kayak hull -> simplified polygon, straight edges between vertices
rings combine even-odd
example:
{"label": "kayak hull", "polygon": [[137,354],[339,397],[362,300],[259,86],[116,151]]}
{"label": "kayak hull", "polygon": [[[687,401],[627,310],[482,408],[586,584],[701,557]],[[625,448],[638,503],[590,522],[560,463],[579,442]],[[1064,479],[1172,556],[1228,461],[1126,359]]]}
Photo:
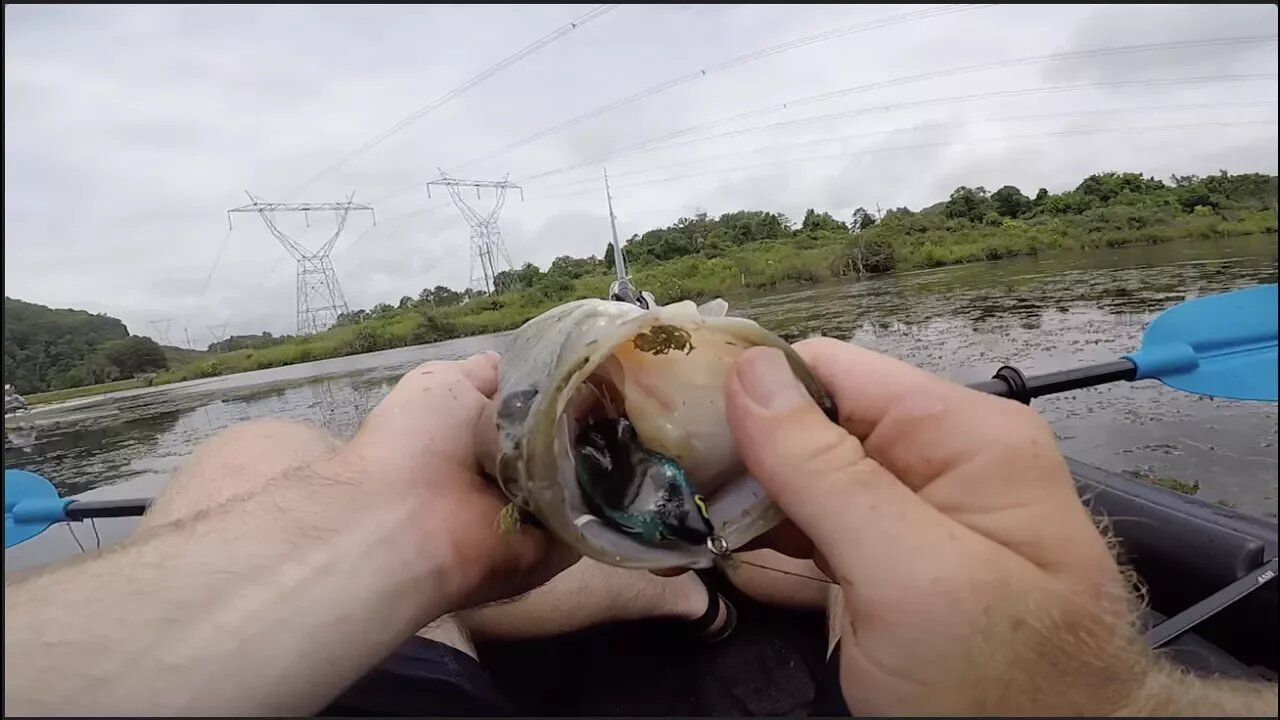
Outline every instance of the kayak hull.
{"label": "kayak hull", "polygon": [[[1200,500],[1077,461],[1067,459],[1081,498],[1096,517],[1105,518],[1118,538],[1121,561],[1132,567],[1146,586],[1150,609],[1146,621],[1149,627],[1185,609],[1254,570],[1277,555],[1278,523]],[[1252,673],[1274,678],[1277,670],[1278,584],[1274,579],[1200,624],[1189,633],[1166,646],[1175,658],[1195,670],[1233,675]]]}

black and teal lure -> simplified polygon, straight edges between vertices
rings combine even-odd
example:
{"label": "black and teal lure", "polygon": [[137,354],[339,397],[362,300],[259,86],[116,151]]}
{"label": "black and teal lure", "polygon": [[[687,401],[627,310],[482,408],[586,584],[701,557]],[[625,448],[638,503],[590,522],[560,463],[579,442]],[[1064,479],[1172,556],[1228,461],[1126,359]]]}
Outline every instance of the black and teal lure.
{"label": "black and teal lure", "polygon": [[674,459],[643,447],[632,424],[623,417],[594,422],[579,432],[575,448],[577,478],[591,512],[623,531],[654,543],[679,542],[695,545],[705,545],[714,533],[705,501],[694,489],[683,470]]}

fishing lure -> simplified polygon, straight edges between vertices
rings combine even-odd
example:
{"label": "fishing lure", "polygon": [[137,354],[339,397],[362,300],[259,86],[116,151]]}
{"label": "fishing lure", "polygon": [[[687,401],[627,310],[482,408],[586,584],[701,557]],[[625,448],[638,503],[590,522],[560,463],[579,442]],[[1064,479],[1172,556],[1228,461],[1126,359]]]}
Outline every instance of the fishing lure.
{"label": "fishing lure", "polygon": [[626,418],[601,419],[580,430],[575,447],[576,472],[579,486],[591,511],[620,530],[652,543],[679,542],[696,546],[710,546],[715,535],[705,499],[695,491],[684,471],[674,459],[643,447],[634,427]]}

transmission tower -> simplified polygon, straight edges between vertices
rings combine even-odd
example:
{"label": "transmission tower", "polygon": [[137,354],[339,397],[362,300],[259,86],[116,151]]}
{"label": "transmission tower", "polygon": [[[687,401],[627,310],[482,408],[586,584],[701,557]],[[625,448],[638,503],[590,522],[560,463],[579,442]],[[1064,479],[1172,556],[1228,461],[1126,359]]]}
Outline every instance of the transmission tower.
{"label": "transmission tower", "polygon": [[226,332],[228,326],[227,322],[222,324],[206,326],[208,331],[213,339],[214,344],[222,342],[227,337]]}
{"label": "transmission tower", "polygon": [[[312,334],[326,329],[334,324],[339,316],[349,311],[329,256],[345,226],[350,211],[370,211],[376,226],[376,216],[370,206],[353,202],[354,193],[343,203],[267,203],[246,191],[251,203],[228,210],[228,219],[230,227],[230,213],[245,212],[257,212],[271,233],[297,262],[297,330],[300,335]],[[302,212],[309,228],[310,212],[334,211],[338,224],[332,236],[316,251],[310,251],[280,230],[273,217],[276,212]]]}
{"label": "transmission tower", "polygon": [[[498,274],[504,270],[514,269],[498,225],[498,218],[503,207],[508,189],[518,189],[523,200],[523,189],[505,178],[500,181],[470,181],[451,178],[441,169],[441,178],[427,183],[428,198],[433,185],[446,187],[454,204],[460,211],[471,228],[471,288],[483,288],[485,292],[499,293],[509,288],[499,286]],[[495,202],[492,209],[486,214],[477,210],[462,197],[461,190],[464,186],[476,188],[477,201],[481,198],[481,188],[493,188],[495,192]]]}
{"label": "transmission tower", "polygon": [[148,321],[157,335],[161,345],[170,345],[168,333],[169,325],[173,319],[157,319]]}

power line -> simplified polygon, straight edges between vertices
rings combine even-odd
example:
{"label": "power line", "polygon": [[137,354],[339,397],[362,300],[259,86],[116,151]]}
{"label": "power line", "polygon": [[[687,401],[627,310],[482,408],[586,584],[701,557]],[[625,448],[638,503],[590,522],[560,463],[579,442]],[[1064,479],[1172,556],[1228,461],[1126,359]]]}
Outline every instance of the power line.
{"label": "power line", "polygon": [[992,4],[972,5],[946,6],[911,12],[833,29],[764,48],[711,65],[662,82],[547,128],[455,166],[459,169],[502,155],[583,122],[716,72],[724,70],[805,46],[865,31],[961,12],[992,7]]}
{"label": "power line", "polygon": [[[1251,102],[1161,105],[1031,114],[931,123],[831,137],[813,139],[778,145],[773,145],[717,155],[694,158],[660,166],[615,173],[615,177],[635,176],[686,165],[705,163],[768,151],[783,150],[810,145],[846,141],[878,136],[960,127],[983,123],[1022,122],[1064,118],[1135,113],[1161,112],[1210,109],[1218,110],[1235,109],[1278,105],[1276,101],[1255,101]],[[588,179],[549,186],[548,190],[570,187],[594,182]]]}
{"label": "power line", "polygon": [[[1259,125],[1276,125],[1277,119],[1271,120],[1188,123],[1165,125],[1131,126],[1009,135],[875,148],[766,162],[698,172],[681,174],[623,184],[617,187],[627,188],[656,183],[662,183],[709,175],[726,174],[768,167],[798,163],[812,162],[885,152],[1003,141],[1055,137],[1079,136],[1211,127],[1229,127]],[[594,191],[590,187],[546,197],[569,197]]]}
{"label": "power line", "polygon": [[[1176,41],[1057,53],[969,65],[930,71],[864,84],[767,106],[675,131],[630,145],[618,150],[566,168],[573,169],[615,158],[620,153],[624,153],[719,126],[796,107],[884,88],[973,73],[1041,63],[1195,47],[1247,44],[1274,43],[1279,38],[1275,35],[1265,35]],[[532,177],[519,180],[527,183]]]}
{"label": "power line", "polygon": [[[729,137],[801,125],[826,122],[874,113],[894,111],[907,108],[938,105],[1031,95],[1061,93],[1108,88],[1195,84],[1221,82],[1243,82],[1259,80],[1275,80],[1280,74],[1258,74],[1131,80],[1053,86],[997,91],[869,106],[850,110],[738,129],[701,137],[697,137],[659,145],[650,145],[649,141],[633,145],[605,156],[537,174],[523,180],[524,183],[595,165],[605,159],[614,160],[620,157],[657,151]],[[584,180],[580,182],[594,182],[594,180]]]}
{"label": "power line", "polygon": [[474,76],[396,123],[389,128],[350,152],[339,160],[312,176],[284,195],[291,196],[310,186],[319,179],[379,144],[424,116],[465,93],[497,74],[586,24],[601,17],[617,8],[618,4],[600,6],[534,41],[520,50]]}

